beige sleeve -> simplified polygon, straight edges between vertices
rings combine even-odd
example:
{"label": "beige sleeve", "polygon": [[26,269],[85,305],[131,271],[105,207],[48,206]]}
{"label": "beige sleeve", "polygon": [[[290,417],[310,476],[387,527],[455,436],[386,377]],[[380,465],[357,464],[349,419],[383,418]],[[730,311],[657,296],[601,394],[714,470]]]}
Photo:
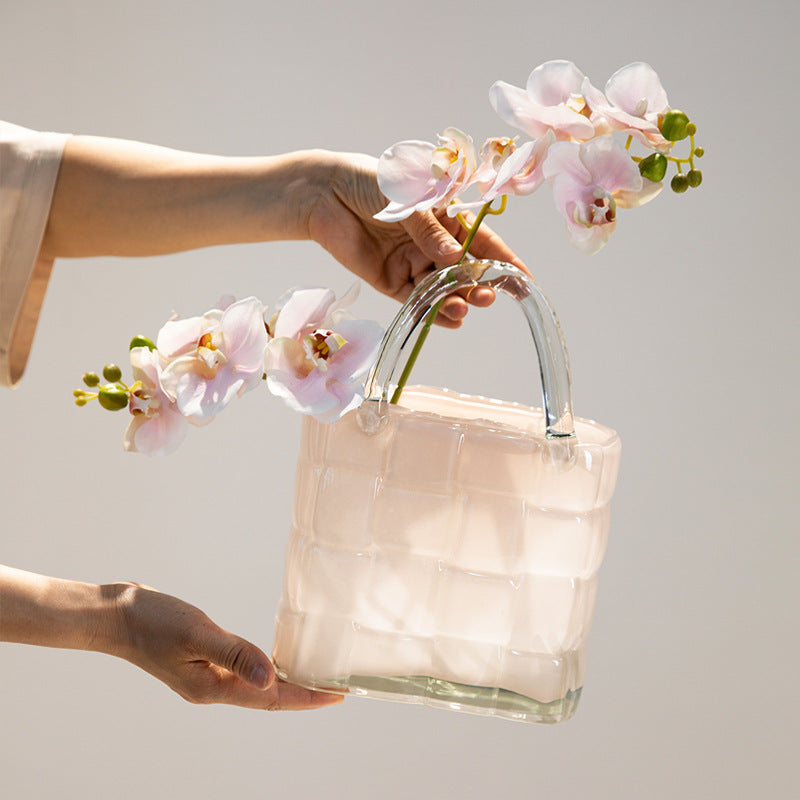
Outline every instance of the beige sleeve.
{"label": "beige sleeve", "polygon": [[31,346],[53,262],[39,259],[39,251],[46,226],[63,149],[68,134],[41,133],[0,121],[0,385],[15,385],[22,376]]}

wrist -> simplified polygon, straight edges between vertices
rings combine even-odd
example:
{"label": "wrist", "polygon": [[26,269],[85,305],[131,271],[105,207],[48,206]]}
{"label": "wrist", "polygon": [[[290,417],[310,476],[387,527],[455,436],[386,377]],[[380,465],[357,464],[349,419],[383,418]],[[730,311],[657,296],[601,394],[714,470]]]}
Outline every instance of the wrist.
{"label": "wrist", "polygon": [[90,649],[123,658],[128,658],[132,651],[133,636],[130,610],[135,600],[135,595],[140,588],[138,584],[122,581],[102,585],[98,587],[99,600],[97,621]]}
{"label": "wrist", "polygon": [[312,149],[292,152],[278,158],[280,162],[277,179],[282,188],[282,203],[286,216],[283,224],[284,234],[281,238],[300,240],[312,239],[309,228],[309,222],[314,209],[324,197],[334,189],[340,165],[338,154],[320,149]]}

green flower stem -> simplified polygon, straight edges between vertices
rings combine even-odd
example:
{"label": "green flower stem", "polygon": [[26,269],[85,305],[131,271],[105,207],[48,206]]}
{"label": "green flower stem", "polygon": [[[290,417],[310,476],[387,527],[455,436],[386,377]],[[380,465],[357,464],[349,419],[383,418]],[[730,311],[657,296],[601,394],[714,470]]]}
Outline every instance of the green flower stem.
{"label": "green flower stem", "polygon": [[470,227],[462,213],[459,212],[456,216],[456,218],[461,225],[465,230],[469,232]]}
{"label": "green flower stem", "polygon": [[445,298],[443,298],[434,305],[425,322],[403,371],[397,386],[390,400],[390,404],[397,404],[421,349],[427,337],[433,322]]}
{"label": "green flower stem", "polygon": [[[441,298],[433,307],[426,320],[402,373],[397,386],[390,400],[390,404],[397,404],[403,391],[433,323],[445,298]],[[496,210],[491,210],[491,201],[483,205],[478,213],[474,222],[468,230],[467,236],[462,247],[462,253],[456,265],[460,264],[466,256],[479,227],[488,214],[500,214],[505,210],[506,202],[505,194],[502,198],[500,207]]]}

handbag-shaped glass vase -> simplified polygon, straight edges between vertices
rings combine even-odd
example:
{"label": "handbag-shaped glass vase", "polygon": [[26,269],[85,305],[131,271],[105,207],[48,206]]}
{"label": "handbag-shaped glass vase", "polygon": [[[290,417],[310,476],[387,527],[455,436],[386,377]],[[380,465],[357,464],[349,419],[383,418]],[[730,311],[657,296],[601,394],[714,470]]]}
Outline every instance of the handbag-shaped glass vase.
{"label": "handbag-shaped glass vase", "polygon": [[[506,263],[473,260],[438,271],[414,291],[387,332],[362,405],[330,426],[305,416],[296,480],[292,529],[287,551],[282,596],[277,614],[274,659],[280,677],[309,688],[381,698],[528,721],[559,722],[573,715],[583,683],[586,640],[593,610],[597,573],[607,542],[610,502],[618,468],[620,445],[617,433],[592,421],[572,417],[569,365],[559,325],[545,297],[525,273]],[[415,339],[413,333],[437,302],[458,288],[486,285],[517,300],[527,318],[538,355],[545,409],[425,387],[406,388],[398,405],[388,403]]]}

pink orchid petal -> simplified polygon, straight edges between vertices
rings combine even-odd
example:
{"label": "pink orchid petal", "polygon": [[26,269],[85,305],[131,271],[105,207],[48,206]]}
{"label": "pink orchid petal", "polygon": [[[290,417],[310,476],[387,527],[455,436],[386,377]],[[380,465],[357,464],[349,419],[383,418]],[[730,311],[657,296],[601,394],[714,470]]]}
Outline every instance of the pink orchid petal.
{"label": "pink orchid petal", "polygon": [[[642,117],[644,113],[651,114],[657,114],[665,112],[668,108],[668,102],[666,93],[662,86],[659,76],[649,64],[642,62],[634,62],[623,67],[616,71],[607,82],[605,89],[606,96],[613,105],[630,115]],[[637,113],[637,108],[643,99],[646,103],[646,112]]]}
{"label": "pink orchid petal", "polygon": [[331,289],[317,288],[300,288],[292,290],[282,298],[284,302],[280,310],[275,326],[274,334],[275,338],[292,338],[303,335],[319,327],[327,315],[328,310],[335,299],[335,294]]}
{"label": "pink orchid petal", "polygon": [[265,371],[269,372],[274,370],[296,374],[305,374],[308,370],[306,366],[307,356],[303,347],[297,340],[286,337],[277,337],[268,343],[265,353]]}
{"label": "pink orchid petal", "polygon": [[392,201],[401,204],[409,204],[415,202],[432,190],[436,182],[431,170],[432,157],[435,147],[432,143],[416,140],[409,140],[397,143],[386,150],[379,159],[377,171],[378,184],[382,193]]}
{"label": "pink orchid petal", "polygon": [[662,136],[656,125],[643,124],[638,127],[622,128],[623,132],[634,137],[647,147],[666,154],[671,150],[673,143]]}
{"label": "pink orchid petal", "polygon": [[291,408],[301,413],[313,415],[333,411],[339,407],[339,402],[335,395],[328,392],[326,388],[326,377],[316,369],[305,378],[300,378],[292,373],[277,371],[268,372],[267,379],[268,389],[274,394],[282,399]]}
{"label": "pink orchid petal", "polygon": [[580,184],[588,184],[591,180],[591,174],[580,158],[580,144],[568,142],[556,142],[549,149],[543,165],[543,173],[546,180],[551,183],[561,175],[568,176]]}
{"label": "pink orchid petal", "polygon": [[564,216],[571,225],[574,219],[574,210],[576,205],[590,204],[593,199],[590,185],[576,180],[571,176],[565,173],[556,177],[553,181],[553,197],[556,207]]}
{"label": "pink orchid petal", "polygon": [[186,372],[178,379],[175,392],[177,409],[188,419],[201,420],[213,417],[222,410],[237,396],[246,380],[243,376],[234,374],[231,370],[220,370],[214,378],[208,381],[193,371]]}
{"label": "pink orchid petal", "polygon": [[167,455],[175,451],[184,440],[188,429],[188,425],[186,419],[173,409],[165,406],[159,413],[150,418],[140,417],[134,417],[129,424],[125,434],[123,446],[127,452],[137,452],[153,456]]}
{"label": "pink orchid petal", "polygon": [[568,235],[572,244],[583,253],[587,255],[592,255],[598,252],[608,241],[614,231],[616,226],[616,222],[611,222],[601,226],[591,226],[589,229],[568,221],[566,226]]}
{"label": "pink orchid petal", "polygon": [[628,153],[615,141],[610,137],[601,137],[585,143],[581,145],[580,154],[581,160],[591,174],[591,182],[612,193],[618,190],[624,190],[638,192],[642,186],[642,179],[637,166]]}
{"label": "pink orchid petal", "polygon": [[159,351],[169,358],[182,355],[195,347],[202,333],[203,321],[201,317],[192,317],[187,319],[169,320],[160,330],[157,337],[156,344]]}
{"label": "pink orchid petal", "polygon": [[480,200],[467,203],[462,203],[456,202],[448,205],[446,211],[447,215],[452,218],[457,216],[459,213],[470,212],[477,212],[488,201],[482,198]]}
{"label": "pink orchid petal", "polygon": [[573,62],[564,60],[551,60],[540,65],[533,70],[529,76],[526,87],[528,94],[532,100],[541,106],[555,106],[564,102],[573,94],[580,94],[584,75]]}
{"label": "pink orchid petal", "polygon": [[223,313],[220,323],[227,358],[235,364],[237,370],[249,372],[261,368],[265,349],[268,339],[263,317],[263,306],[257,298],[250,297],[234,303]]}
{"label": "pink orchid petal", "polygon": [[131,350],[129,354],[133,377],[134,382],[139,381],[148,386],[153,387],[160,387],[160,358],[158,350],[152,351],[147,347],[138,347]]}
{"label": "pink orchid petal", "polygon": [[592,84],[588,77],[585,77],[581,85],[580,91],[590,109],[592,110],[608,106],[608,101],[604,94]]}
{"label": "pink orchid petal", "polygon": [[547,130],[547,126],[538,121],[533,114],[535,107],[526,91],[503,81],[496,81],[489,90],[489,99],[492,106],[500,118],[508,124],[525,132],[535,138],[541,137]]}
{"label": "pink orchid petal", "polygon": [[642,188],[638,191],[627,191],[621,190],[614,193],[614,198],[617,204],[621,208],[634,208],[642,205],[648,202],[658,195],[663,188],[663,183],[659,182],[654,182],[643,178],[643,183]]}
{"label": "pink orchid petal", "polygon": [[379,221],[390,223],[398,222],[408,218],[416,211],[426,211],[433,207],[436,203],[438,198],[433,197],[427,204],[417,203],[402,204],[391,202],[383,209],[374,215],[374,218]]}
{"label": "pink orchid petal", "polygon": [[363,401],[363,388],[357,384],[345,385],[335,380],[327,381],[327,392],[338,400],[335,408],[325,411],[314,413],[314,418],[325,424],[331,424],[339,419],[351,410],[359,406]]}
{"label": "pink orchid petal", "polygon": [[378,349],[383,337],[383,329],[377,322],[366,320],[351,320],[340,322],[336,327],[335,332],[341,335],[347,343],[328,360],[328,373],[330,377],[344,383],[350,383],[359,379],[369,370],[377,355]]}
{"label": "pink orchid petal", "polygon": [[564,134],[577,139],[589,139],[595,135],[594,125],[583,115],[567,107],[568,106],[539,106],[534,108],[538,120],[556,133],[557,137],[562,138]]}
{"label": "pink orchid petal", "polygon": [[183,375],[192,372],[196,366],[196,359],[192,356],[181,356],[167,363],[161,372],[159,382],[162,390],[171,402],[175,402],[176,400],[178,382]]}

